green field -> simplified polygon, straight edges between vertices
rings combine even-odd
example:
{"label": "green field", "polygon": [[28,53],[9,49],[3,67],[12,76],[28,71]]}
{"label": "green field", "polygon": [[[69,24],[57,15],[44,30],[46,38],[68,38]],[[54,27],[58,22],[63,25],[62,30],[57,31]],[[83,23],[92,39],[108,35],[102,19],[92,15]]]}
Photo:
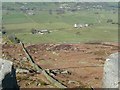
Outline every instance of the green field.
{"label": "green field", "polygon": [[[109,23],[107,23],[108,18],[113,20],[113,22],[118,22],[118,12],[116,8],[116,14],[115,12],[114,14],[112,9],[110,10],[103,9],[101,10],[97,9],[81,10],[74,12],[67,11],[63,14],[59,15],[54,12],[52,13],[54,14],[50,15],[48,9],[51,8],[51,9],[57,7],[57,5],[52,3],[50,5],[46,4],[42,4],[39,6],[40,4],[31,4],[31,6],[30,5],[30,4],[27,5],[28,7],[34,7],[34,6],[43,8],[46,10],[41,10],[41,11],[38,9],[34,10],[35,14],[36,15],[28,15],[19,10],[20,6],[19,4],[14,4],[15,8],[18,9],[18,10],[3,10],[3,25],[5,28],[8,34],[14,34],[21,40],[25,43],[77,43],[93,41],[116,42],[118,41],[118,25]],[[53,32],[50,32],[52,33],[42,35],[38,34],[31,34],[31,30],[32,28],[43,29],[47,29]],[[75,23],[86,24],[94,24],[90,26],[82,28],[75,28],[73,27]],[[13,5],[11,3],[7,4],[5,2],[5,6],[7,6],[12,7]],[[94,14],[97,12],[98,12],[98,14]]]}

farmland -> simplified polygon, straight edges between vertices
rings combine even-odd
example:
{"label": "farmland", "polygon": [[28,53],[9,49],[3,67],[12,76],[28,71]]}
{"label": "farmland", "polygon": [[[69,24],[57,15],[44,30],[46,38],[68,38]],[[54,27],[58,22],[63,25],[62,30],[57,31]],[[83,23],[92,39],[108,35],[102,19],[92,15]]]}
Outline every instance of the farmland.
{"label": "farmland", "polygon": [[[76,43],[94,41],[101,41],[106,42],[104,41],[113,42],[117,42],[118,38],[117,36],[118,30],[118,25],[109,23],[107,23],[108,18],[113,20],[113,22],[118,22],[117,10],[115,7],[115,10],[100,9],[84,9],[74,12],[67,11],[63,14],[56,14],[55,10],[52,14],[49,14],[49,7],[56,9],[58,5],[54,5],[52,2],[47,9],[47,5],[45,3],[46,8],[45,10],[37,9],[34,10],[35,14],[36,15],[28,15],[19,10],[20,6],[19,4],[13,4],[17,10],[12,10],[12,11],[4,9],[3,10],[3,25],[8,33],[10,34],[13,33],[24,42],[27,43]],[[43,29],[47,29],[51,31],[52,31],[52,33],[44,35],[31,35],[31,30],[32,28]],[[86,28],[75,28],[73,27],[75,23],[86,24],[92,24],[92,25]],[[31,7],[34,7],[34,5],[38,5],[34,3]],[[29,7],[28,3],[25,7]],[[45,8],[44,5],[40,7],[43,8],[41,7]],[[10,7],[9,3],[8,6]],[[97,12],[98,14],[95,13]],[[80,34],[75,34],[78,33]]]}
{"label": "farmland", "polygon": [[[4,59],[12,61],[16,70],[16,77],[19,88],[61,88],[60,85],[64,85],[65,87],[72,88],[88,88],[88,90],[94,90],[91,88],[99,88],[103,87],[103,72],[104,64],[108,56],[113,53],[118,52],[118,24],[119,26],[118,17],[118,3],[93,3],[89,3],[77,2],[79,3],[71,2],[52,2],[54,3],[46,2],[42,2],[36,3],[30,2],[24,3],[26,2],[14,2],[16,3],[8,2],[4,2],[2,10],[2,29],[3,27],[2,34],[3,39],[2,50],[2,56]],[[19,40],[22,42],[15,42],[15,40]],[[50,80],[51,76],[54,79]],[[60,84],[55,83],[58,81]]]}

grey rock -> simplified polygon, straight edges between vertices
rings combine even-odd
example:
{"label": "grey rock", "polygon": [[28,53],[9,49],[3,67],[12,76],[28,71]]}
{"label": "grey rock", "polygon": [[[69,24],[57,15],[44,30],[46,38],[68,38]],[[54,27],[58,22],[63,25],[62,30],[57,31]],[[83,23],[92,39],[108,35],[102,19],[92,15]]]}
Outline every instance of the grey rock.
{"label": "grey rock", "polygon": [[120,65],[120,59],[119,61],[120,57],[120,53],[114,53],[116,54],[112,54],[107,58],[109,59],[106,59],[104,66],[104,71],[103,76],[104,74],[103,79],[103,88],[119,88],[120,89],[119,85],[120,87],[120,85],[119,81],[120,83],[120,69],[119,71],[120,67],[117,66]]}
{"label": "grey rock", "polygon": [[70,80],[69,79],[68,84],[80,84],[76,81],[74,81]]}
{"label": "grey rock", "polygon": [[15,69],[13,67],[13,63],[11,61],[0,59],[0,90],[2,89],[9,88],[14,88],[18,89],[17,81],[16,78]]}
{"label": "grey rock", "polygon": [[62,71],[61,74],[68,74],[68,71],[66,70],[64,71]]}
{"label": "grey rock", "polygon": [[53,69],[55,70],[49,70],[51,74],[52,72],[54,75],[61,74],[66,74],[70,75],[71,73],[69,71],[65,70],[57,69]]}

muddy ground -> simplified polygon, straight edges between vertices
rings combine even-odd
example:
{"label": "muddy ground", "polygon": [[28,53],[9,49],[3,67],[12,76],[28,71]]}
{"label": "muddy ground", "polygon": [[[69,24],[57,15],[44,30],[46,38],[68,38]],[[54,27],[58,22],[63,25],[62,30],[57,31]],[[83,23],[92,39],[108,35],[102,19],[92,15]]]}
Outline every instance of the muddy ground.
{"label": "muddy ground", "polygon": [[[101,88],[102,86],[103,69],[104,63],[107,57],[111,54],[118,51],[118,44],[116,43],[110,43],[104,44],[96,43],[87,43],[85,44],[42,44],[30,45],[26,45],[26,47],[28,51],[36,63],[44,69],[48,69],[52,71],[52,76],[57,79],[61,82],[68,87],[72,88],[75,87],[86,87]],[[3,58],[10,60],[14,62],[14,67],[16,68],[20,68],[25,69],[30,71],[30,73],[17,73],[17,78],[19,86],[22,88],[26,87],[27,88],[34,88],[32,87],[39,88],[52,88],[54,87],[42,74],[38,73],[35,72],[33,68],[27,60],[27,59],[24,52],[21,47],[20,44],[12,45],[5,44],[2,46]],[[59,72],[57,73],[53,72],[55,71]],[[62,74],[61,72],[62,70]]]}

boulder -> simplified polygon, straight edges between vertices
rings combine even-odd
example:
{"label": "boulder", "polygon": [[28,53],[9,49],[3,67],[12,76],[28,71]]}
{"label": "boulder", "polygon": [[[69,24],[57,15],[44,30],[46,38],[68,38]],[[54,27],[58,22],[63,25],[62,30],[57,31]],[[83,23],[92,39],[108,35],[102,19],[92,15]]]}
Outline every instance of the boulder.
{"label": "boulder", "polygon": [[106,59],[104,66],[103,81],[103,88],[119,88],[120,89],[120,87],[119,87],[120,85],[119,86],[120,83],[120,69],[119,71],[120,67],[117,66],[120,65],[120,59],[119,61],[120,57],[120,53],[113,53],[115,54],[111,54],[108,58],[109,59]]}
{"label": "boulder", "polygon": [[0,59],[0,90],[2,89],[11,88],[16,88],[17,90],[18,87],[16,78],[15,69],[13,67],[13,63],[11,61]]}

